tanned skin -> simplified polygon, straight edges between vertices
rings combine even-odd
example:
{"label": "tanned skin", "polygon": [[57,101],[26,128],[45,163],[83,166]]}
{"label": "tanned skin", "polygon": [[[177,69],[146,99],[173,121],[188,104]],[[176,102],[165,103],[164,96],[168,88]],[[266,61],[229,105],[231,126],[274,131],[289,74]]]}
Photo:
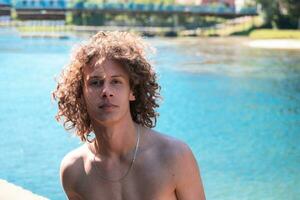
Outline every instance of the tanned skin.
{"label": "tanned skin", "polygon": [[[96,138],[94,142],[85,144],[67,154],[62,161],[60,170],[61,182],[67,196],[69,200],[205,200],[205,196],[199,169],[196,161],[190,148],[182,142],[136,124],[132,119],[129,105],[130,101],[135,101],[135,97],[129,86],[129,76],[121,65],[113,61],[94,58],[90,64],[90,66],[86,66],[83,71],[84,78],[83,93],[83,100],[86,104],[88,113],[92,123]],[[140,133],[140,142],[135,162],[126,177],[118,181],[127,171],[134,156],[134,152],[136,145],[138,129]]]}

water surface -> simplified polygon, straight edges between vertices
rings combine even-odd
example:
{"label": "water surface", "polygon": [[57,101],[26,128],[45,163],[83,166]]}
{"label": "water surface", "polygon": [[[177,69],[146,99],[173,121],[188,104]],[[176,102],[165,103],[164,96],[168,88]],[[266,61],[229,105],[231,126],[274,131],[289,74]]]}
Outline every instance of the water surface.
{"label": "water surface", "polygon": [[[156,130],[178,138],[189,144],[195,155],[201,170],[207,199],[297,199],[300,195],[300,146],[300,51],[251,49],[243,45],[244,39],[221,39],[217,38],[205,39],[194,38],[172,39],[155,38],[147,40],[157,48],[157,54],[150,56],[158,73],[164,99],[159,110],[160,116]],[[55,87],[54,77],[58,75],[61,69],[68,61],[70,49],[81,38],[73,38],[65,40],[53,39],[25,39],[20,37],[16,31],[0,28],[0,125],[1,129],[0,140],[0,177],[53,200],[65,199],[59,181],[59,165],[62,158],[68,151],[80,145],[79,139],[70,136],[54,119],[56,105],[51,100],[51,92]]]}

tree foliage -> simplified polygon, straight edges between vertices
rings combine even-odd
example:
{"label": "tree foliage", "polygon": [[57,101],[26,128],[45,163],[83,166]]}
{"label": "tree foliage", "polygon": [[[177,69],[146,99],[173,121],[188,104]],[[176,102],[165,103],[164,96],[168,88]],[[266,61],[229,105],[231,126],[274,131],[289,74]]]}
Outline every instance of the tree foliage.
{"label": "tree foliage", "polygon": [[266,25],[269,27],[286,29],[289,28],[300,28],[300,1],[298,0],[255,0],[261,5],[265,15]]}

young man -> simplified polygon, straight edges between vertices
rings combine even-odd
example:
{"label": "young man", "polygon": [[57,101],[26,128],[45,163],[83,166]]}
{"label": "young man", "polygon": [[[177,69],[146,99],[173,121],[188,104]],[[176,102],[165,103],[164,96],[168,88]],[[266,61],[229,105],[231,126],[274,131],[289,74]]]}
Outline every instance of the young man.
{"label": "young man", "polygon": [[[140,38],[132,34],[121,32],[99,32],[86,43],[77,48],[70,63],[62,73],[56,89],[53,94],[54,98],[58,103],[59,110],[57,116],[57,120],[63,120],[66,129],[75,129],[75,132],[85,144],[67,154],[62,161],[60,172],[62,185],[69,199],[74,200],[204,200],[205,196],[199,170],[195,159],[189,147],[182,142],[161,134],[151,129],[155,126],[157,114],[154,109],[158,107],[159,87],[156,81],[156,76],[145,56],[144,51],[146,47]],[[89,138],[91,133],[95,135],[94,139]]]}

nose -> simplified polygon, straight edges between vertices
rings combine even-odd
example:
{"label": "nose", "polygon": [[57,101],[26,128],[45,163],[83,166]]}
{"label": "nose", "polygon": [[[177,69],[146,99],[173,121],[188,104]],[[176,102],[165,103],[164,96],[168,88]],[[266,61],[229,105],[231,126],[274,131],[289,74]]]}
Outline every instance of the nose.
{"label": "nose", "polygon": [[111,97],[113,96],[113,92],[112,89],[111,89],[109,84],[108,83],[104,83],[101,96],[104,98]]}

